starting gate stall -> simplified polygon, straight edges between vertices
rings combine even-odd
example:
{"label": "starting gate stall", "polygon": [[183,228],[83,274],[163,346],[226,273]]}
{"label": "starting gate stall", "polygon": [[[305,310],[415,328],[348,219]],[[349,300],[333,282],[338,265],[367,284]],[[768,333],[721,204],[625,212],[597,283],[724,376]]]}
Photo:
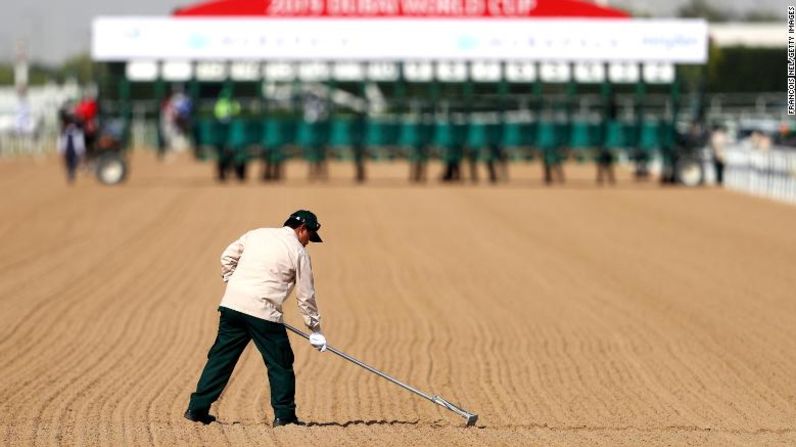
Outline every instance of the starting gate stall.
{"label": "starting gate stall", "polygon": [[[585,160],[595,151],[625,151],[631,159],[644,162],[659,154],[672,165],[679,96],[678,64],[703,64],[707,57],[707,24],[702,20],[667,20],[633,19],[623,11],[576,0],[218,0],[181,8],[168,17],[99,17],[93,22],[92,55],[97,62],[109,64],[111,76],[101,83],[103,99],[115,101],[129,120],[132,100],[149,99],[155,104],[163,103],[170,86],[182,85],[195,104],[193,134],[197,147],[229,146],[241,157],[256,155],[277,160],[299,152],[311,160],[325,157],[328,149],[336,157],[349,158],[352,152],[366,150],[374,159],[400,155],[415,160],[432,154],[455,159],[467,156],[490,159],[501,154],[510,159],[527,159],[532,153],[557,162],[569,154]],[[232,92],[243,107],[226,125],[214,119],[212,103],[223,92]],[[644,110],[649,89],[668,92],[670,103],[665,113]],[[616,104],[619,93],[634,98],[632,104]],[[579,98],[587,94],[599,99],[586,106]]]}

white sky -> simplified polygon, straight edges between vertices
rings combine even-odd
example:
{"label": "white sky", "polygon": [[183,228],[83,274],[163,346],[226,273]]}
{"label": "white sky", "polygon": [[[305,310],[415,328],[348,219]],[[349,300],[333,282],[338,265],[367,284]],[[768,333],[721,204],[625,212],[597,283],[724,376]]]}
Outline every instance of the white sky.
{"label": "white sky", "polygon": [[[0,18],[0,61],[11,61],[15,52],[15,43],[22,38],[26,41],[30,58],[34,60],[56,63],[81,52],[88,52],[90,45],[90,25],[92,17],[99,15],[167,15],[176,7],[201,2],[199,0],[2,0],[4,4]],[[670,17],[685,0],[607,0],[608,5],[627,6],[634,10],[646,12],[655,16]],[[747,11],[753,9],[775,13],[784,20],[787,0],[710,0],[713,5],[729,8],[735,11]]]}

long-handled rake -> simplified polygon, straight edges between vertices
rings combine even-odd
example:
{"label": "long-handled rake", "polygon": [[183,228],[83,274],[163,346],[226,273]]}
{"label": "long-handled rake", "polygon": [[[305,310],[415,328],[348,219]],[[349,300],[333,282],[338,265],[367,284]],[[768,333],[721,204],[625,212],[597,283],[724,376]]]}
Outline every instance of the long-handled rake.
{"label": "long-handled rake", "polygon": [[[432,396],[398,380],[383,372],[378,370],[351,356],[334,348],[328,344],[326,350],[331,352],[393,383],[405,389],[430,401],[458,414],[466,419],[466,427],[474,426],[479,416],[469,412],[451,403],[439,396]],[[283,323],[287,329],[304,338],[309,340],[309,335],[298,329],[286,323]]]}

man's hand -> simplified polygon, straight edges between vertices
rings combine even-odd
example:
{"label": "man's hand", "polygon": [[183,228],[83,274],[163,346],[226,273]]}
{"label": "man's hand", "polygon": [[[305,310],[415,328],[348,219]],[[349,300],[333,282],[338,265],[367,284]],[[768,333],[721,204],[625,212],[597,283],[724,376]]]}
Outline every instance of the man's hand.
{"label": "man's hand", "polygon": [[316,349],[321,352],[325,351],[327,347],[327,342],[325,337],[322,333],[318,332],[313,332],[309,337],[309,341],[312,346]]}

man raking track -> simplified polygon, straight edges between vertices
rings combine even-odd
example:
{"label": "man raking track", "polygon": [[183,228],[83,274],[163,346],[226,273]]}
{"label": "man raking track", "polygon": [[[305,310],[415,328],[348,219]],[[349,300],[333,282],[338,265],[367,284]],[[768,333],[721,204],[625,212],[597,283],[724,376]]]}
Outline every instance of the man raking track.
{"label": "man raking track", "polygon": [[[391,376],[343,352],[336,349],[330,345],[326,344],[325,348],[321,351],[329,351],[395,384],[411,392],[454,412],[466,419],[466,427],[474,426],[478,419],[478,415],[469,412],[451,403],[439,396],[432,396],[398,380]],[[287,329],[303,337],[313,343],[314,334],[309,335],[294,327],[286,323],[283,323]]]}
{"label": "man raking track", "polygon": [[[294,358],[286,328],[306,338],[314,348],[322,352],[328,350],[402,387],[466,418],[468,427],[474,425],[478,416],[463,410],[440,397],[426,394],[346,354],[328,346],[321,329],[310,258],[306,248],[309,242],[323,242],[318,232],[321,226],[315,214],[307,210],[299,210],[290,215],[281,228],[260,228],[248,232],[229,245],[221,255],[221,275],[227,287],[219,307],[220,318],[217,337],[208,354],[206,363],[184,416],[191,421],[209,424],[217,419],[209,413],[211,405],[220,397],[232,374],[236,363],[249,342],[253,341],[261,355],[267,368],[271,394],[271,404],[274,411],[274,427],[301,423],[296,416]],[[299,311],[312,334],[306,334],[291,326],[282,324],[282,305],[295,287]]]}
{"label": "man raking track", "polygon": [[227,247],[221,255],[221,275],[227,286],[219,307],[220,318],[217,337],[207,356],[207,360],[184,416],[191,421],[209,424],[217,419],[209,413],[211,405],[220,397],[232,374],[236,363],[249,342],[253,341],[261,355],[267,368],[275,427],[300,423],[296,415],[294,357],[285,328],[282,324],[282,305],[295,287],[298,307],[308,329],[313,331],[312,346],[321,351],[327,345],[320,326],[320,316],[316,302],[313,275],[309,254],[305,248],[311,242],[323,242],[318,232],[321,226],[315,214],[307,210],[298,210],[289,216],[281,228],[260,228],[247,232]]}

